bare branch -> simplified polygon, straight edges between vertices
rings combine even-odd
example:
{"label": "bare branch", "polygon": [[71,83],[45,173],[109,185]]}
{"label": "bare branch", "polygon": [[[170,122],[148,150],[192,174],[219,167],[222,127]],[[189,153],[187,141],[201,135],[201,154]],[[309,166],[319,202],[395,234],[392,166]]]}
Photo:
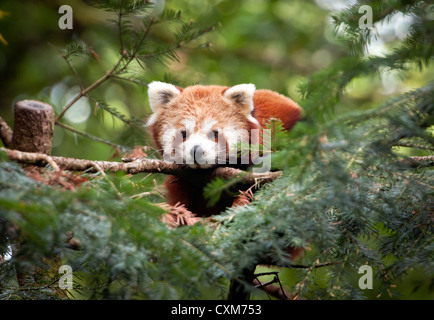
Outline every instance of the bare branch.
{"label": "bare branch", "polygon": [[[270,281],[265,283],[261,283],[256,277],[253,281],[253,285],[257,288],[262,290],[268,294],[280,300],[290,300],[292,297],[292,295],[284,289],[277,275],[276,274],[272,281]],[[278,283],[279,285],[280,286],[273,285],[273,283]]]}
{"label": "bare branch", "polygon": [[91,140],[97,141],[98,142],[103,143],[112,147],[117,150],[121,150],[126,148],[125,147],[120,145],[115,144],[105,139],[100,138],[87,133],[76,129],[61,122],[57,122],[56,125],[72,132],[83,136]]}
{"label": "bare branch", "polygon": [[12,147],[13,133],[12,129],[9,126],[0,116],[0,138],[5,146],[5,147],[9,148]]}
{"label": "bare branch", "polygon": [[[71,158],[55,156],[47,156],[47,154],[23,152],[17,150],[13,150],[1,147],[0,150],[4,151],[10,159],[21,163],[25,163],[40,166],[44,166],[48,163],[55,164],[60,168],[64,170],[77,171],[98,172],[98,168],[104,171],[115,172],[120,171],[131,174],[135,174],[143,172],[154,173],[160,173],[174,175],[183,175],[188,168],[184,165],[174,164],[155,159],[140,158],[130,162],[93,161],[93,160]],[[253,184],[259,181],[263,183],[271,182],[281,176],[281,172],[252,173],[229,167],[218,167],[211,174],[216,177],[220,177],[225,179],[229,179],[237,177],[242,179],[242,181],[249,184]]]}

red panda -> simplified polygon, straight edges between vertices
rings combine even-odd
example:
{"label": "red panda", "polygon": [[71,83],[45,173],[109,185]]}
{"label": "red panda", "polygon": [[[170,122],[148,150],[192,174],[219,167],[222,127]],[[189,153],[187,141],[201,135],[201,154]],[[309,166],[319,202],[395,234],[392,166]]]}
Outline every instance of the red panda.
{"label": "red panda", "polygon": [[259,133],[259,138],[254,141],[260,142],[261,133],[270,117],[280,119],[285,130],[290,130],[299,119],[301,108],[291,99],[270,90],[257,90],[253,84],[242,84],[231,87],[198,85],[182,88],[166,83],[155,81],[148,85],[148,94],[150,106],[153,112],[147,123],[156,146],[164,160],[189,165],[182,176],[169,176],[165,183],[167,191],[167,201],[169,205],[183,204],[188,210],[201,217],[217,214],[233,204],[235,198],[233,194],[223,194],[217,204],[211,207],[207,205],[208,201],[203,196],[204,188],[211,180],[211,172],[217,166],[228,166],[245,168],[253,163],[250,157],[241,164],[239,155],[236,151],[240,143],[252,143],[252,132]]}

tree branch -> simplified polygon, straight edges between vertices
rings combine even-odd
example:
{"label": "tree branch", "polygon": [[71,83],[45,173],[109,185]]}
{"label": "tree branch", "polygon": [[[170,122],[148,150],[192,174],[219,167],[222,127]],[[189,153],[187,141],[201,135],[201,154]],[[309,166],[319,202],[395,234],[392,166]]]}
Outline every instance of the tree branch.
{"label": "tree branch", "polygon": [[[284,289],[277,275],[270,281],[265,283],[261,283],[257,278],[253,280],[253,285],[257,288],[262,290],[268,294],[280,300],[288,300],[292,298],[292,295]],[[273,283],[279,283],[279,286],[273,285]]]}
{"label": "tree branch", "polygon": [[[120,171],[131,174],[135,174],[143,172],[154,173],[160,173],[174,175],[180,175],[184,174],[188,167],[184,165],[172,164],[159,160],[142,158],[129,162],[92,161],[92,160],[71,158],[55,156],[48,156],[47,154],[23,152],[0,147],[1,151],[5,152],[10,159],[22,163],[31,164],[39,166],[44,166],[48,164],[57,165],[60,169],[74,171],[78,171],[97,172],[99,167],[102,171],[116,172]],[[281,176],[281,172],[252,173],[229,167],[218,167],[211,174],[216,177],[220,177],[224,179],[229,179],[239,177],[246,183],[251,184],[259,182],[266,183],[274,180]]]}
{"label": "tree branch", "polygon": [[427,167],[434,166],[434,156],[413,156],[408,158],[400,159],[400,160],[396,162],[412,168],[423,167]]}
{"label": "tree branch", "polygon": [[61,119],[66,112],[80,99],[88,94],[88,93],[96,88],[103,83],[112,76],[113,70],[109,71],[107,71],[106,74],[92,84],[88,87],[84,89],[82,89],[78,95],[63,108],[63,109],[58,115],[55,120],[55,123],[58,124],[60,119]]}
{"label": "tree branch", "polygon": [[57,122],[56,125],[74,133],[78,134],[87,138],[110,146],[117,150],[125,149],[125,147],[111,142],[108,140],[97,137],[82,131],[76,129],[72,127],[61,122]]}
{"label": "tree branch", "polygon": [[5,146],[5,147],[9,148],[12,147],[13,136],[13,132],[12,130],[6,122],[0,117],[0,138]]}

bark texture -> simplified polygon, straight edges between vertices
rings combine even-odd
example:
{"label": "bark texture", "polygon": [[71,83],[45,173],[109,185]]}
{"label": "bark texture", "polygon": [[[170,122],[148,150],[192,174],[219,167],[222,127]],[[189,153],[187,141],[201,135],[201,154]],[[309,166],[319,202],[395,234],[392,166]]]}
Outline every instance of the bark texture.
{"label": "bark texture", "polygon": [[36,152],[46,154],[51,154],[52,141],[54,128],[54,109],[49,105],[40,101],[30,100],[23,100],[16,103],[14,109],[14,126],[12,144],[14,149],[27,152]]}

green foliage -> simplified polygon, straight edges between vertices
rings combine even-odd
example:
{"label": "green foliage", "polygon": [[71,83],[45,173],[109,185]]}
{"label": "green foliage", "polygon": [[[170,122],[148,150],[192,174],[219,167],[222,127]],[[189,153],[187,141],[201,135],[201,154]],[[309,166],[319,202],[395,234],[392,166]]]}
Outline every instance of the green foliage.
{"label": "green foliage", "polygon": [[[72,298],[141,298],[164,299],[186,297],[195,297],[199,293],[198,286],[205,286],[206,282],[197,281],[203,277],[213,279],[209,274],[214,266],[203,267],[211,262],[195,246],[199,239],[206,237],[205,229],[199,226],[187,232],[181,229],[169,229],[160,219],[164,210],[145,199],[132,199],[125,194],[131,189],[137,191],[149,189],[152,183],[147,180],[134,184],[126,177],[96,178],[74,191],[68,191],[47,186],[26,177],[18,165],[2,161],[0,172],[1,183],[0,194],[1,217],[2,221],[1,236],[2,241],[1,254],[3,255],[10,250],[9,246],[21,241],[20,254],[25,256],[24,260],[14,256],[9,263],[14,263],[17,270],[34,271],[36,266],[39,273],[54,269],[54,276],[42,282],[33,281],[20,288],[16,286],[2,287],[2,298],[26,298],[25,294],[30,290],[39,293],[35,297],[41,299],[51,297],[60,277],[56,272],[60,264],[69,264],[74,270],[74,290],[68,292],[68,296]],[[73,250],[67,238],[72,236],[79,241],[79,250]],[[49,262],[57,256],[61,259],[53,267]],[[11,234],[10,229],[16,230],[16,234]],[[6,272],[2,263],[2,273]]]}
{"label": "green foliage", "polygon": [[[283,170],[283,177],[259,189],[251,205],[229,209],[208,223],[171,229],[162,222],[161,176],[82,174],[88,181],[70,191],[32,180],[19,166],[0,157],[0,257],[11,257],[0,263],[0,294],[3,299],[65,298],[162,299],[220,298],[226,296],[228,280],[240,277],[244,271],[266,259],[285,267],[279,275],[286,288],[296,297],[318,299],[433,298],[433,175],[431,158],[416,159],[409,156],[430,156],[434,150],[433,125],[434,87],[432,76],[432,5],[424,1],[362,1],[332,15],[332,31],[324,36],[324,22],[328,14],[309,1],[294,1],[290,11],[285,1],[234,1],[173,3],[177,10],[167,9],[160,15],[152,13],[148,1],[111,1],[91,3],[109,12],[115,33],[89,31],[60,51],[70,76],[59,85],[87,87],[112,69],[112,77],[85,95],[95,105],[94,116],[78,127],[88,135],[103,136],[130,146],[149,143],[149,139],[140,132],[143,97],[141,85],[154,78],[184,85],[196,82],[226,84],[249,82],[293,96],[301,95],[300,103],[304,111],[303,119],[288,133],[281,132],[279,122],[270,122],[273,169]],[[382,56],[369,54],[366,50],[376,37],[374,30],[358,28],[360,4],[372,5],[374,14],[373,21],[377,26],[388,21],[397,13],[412,14],[408,35],[389,44],[389,50]],[[73,133],[54,149],[54,154],[108,158],[112,148],[101,149],[100,144],[79,138]],[[387,97],[378,90],[379,80],[389,71],[398,72],[407,89]],[[58,266],[68,263],[74,270],[74,290],[58,289]],[[374,270],[374,290],[360,290],[358,268],[366,263]],[[205,190],[212,202],[237,181],[214,180]],[[308,248],[301,261],[292,261],[287,246]],[[218,26],[211,47],[202,38],[211,28],[196,27],[211,23]],[[188,43],[207,49],[178,51]],[[194,24],[182,17],[185,13],[202,18]],[[255,297],[262,297],[257,290],[246,284]],[[88,41],[106,33],[102,41]],[[333,52],[330,59],[321,60],[322,55]],[[16,283],[25,274],[24,285]]]}
{"label": "green foliage", "polygon": [[[362,3],[358,3],[341,12],[334,15],[333,20],[334,31],[343,43],[349,49],[350,55],[340,60],[317,73],[310,75],[307,81],[299,87],[305,101],[304,106],[308,112],[312,110],[320,111],[319,116],[333,109],[343,92],[354,79],[361,76],[373,76],[389,70],[400,71],[409,70],[414,64],[421,69],[429,63],[433,55],[433,48],[432,44],[434,40],[431,30],[433,29],[433,22],[431,18],[433,6],[424,1],[415,1],[405,5],[400,1],[363,1],[363,3],[371,6],[374,13],[373,24],[380,25],[389,19],[394,13],[413,14],[413,22],[410,26],[406,37],[401,41],[388,53],[383,56],[366,56],[370,42],[377,37],[373,32],[373,28],[360,29],[359,24],[360,14],[358,10]],[[322,119],[319,117],[315,117],[315,121]],[[310,115],[317,114],[311,111]]]}
{"label": "green foliage", "polygon": [[145,0],[136,0],[132,1],[120,0],[107,0],[105,1],[85,1],[89,4],[97,8],[106,10],[112,12],[121,14],[138,13],[150,8],[153,6],[152,2]]}

